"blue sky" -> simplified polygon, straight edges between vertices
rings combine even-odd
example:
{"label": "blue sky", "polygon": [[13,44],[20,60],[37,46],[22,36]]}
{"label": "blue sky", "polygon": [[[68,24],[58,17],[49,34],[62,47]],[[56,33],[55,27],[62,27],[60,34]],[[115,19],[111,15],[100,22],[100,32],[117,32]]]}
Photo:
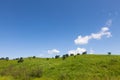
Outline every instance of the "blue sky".
{"label": "blue sky", "polygon": [[[101,54],[106,53],[110,51],[113,54],[119,54],[120,52],[120,45],[119,43],[120,39],[119,32],[120,26],[119,28],[120,22],[120,1],[118,0],[99,0],[101,1],[95,0],[1,0],[0,3],[0,57],[5,57],[7,56],[11,58],[23,56],[23,57],[32,56],[39,56],[44,57],[53,56],[57,54],[61,54],[61,55],[69,52],[70,51],[76,51],[77,49],[82,50],[87,50],[90,54],[90,51],[92,51],[96,54]],[[82,37],[82,39],[87,36],[92,36],[93,32],[96,36],[96,34],[100,34],[102,31],[101,29],[105,27],[109,29],[105,33],[107,32],[111,34],[111,37],[106,37],[109,35],[101,35],[99,40],[98,38],[92,37],[88,40],[88,43],[82,44],[78,44],[80,43],[79,41],[77,45],[74,40],[78,39],[78,35]],[[110,26],[106,25],[108,21],[110,24]]]}

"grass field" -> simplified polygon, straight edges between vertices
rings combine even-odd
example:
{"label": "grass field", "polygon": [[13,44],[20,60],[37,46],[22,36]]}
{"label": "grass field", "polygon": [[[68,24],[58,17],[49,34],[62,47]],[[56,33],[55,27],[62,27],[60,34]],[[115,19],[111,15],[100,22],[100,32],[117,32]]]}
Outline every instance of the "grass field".
{"label": "grass field", "polygon": [[20,63],[17,62],[17,60],[10,60],[8,61],[4,60],[0,60],[0,80],[120,80],[120,56],[114,55],[79,55],[75,56],[72,56],[68,57],[64,60],[61,58],[56,59],[50,58],[49,60],[45,58],[24,58],[24,62]]}

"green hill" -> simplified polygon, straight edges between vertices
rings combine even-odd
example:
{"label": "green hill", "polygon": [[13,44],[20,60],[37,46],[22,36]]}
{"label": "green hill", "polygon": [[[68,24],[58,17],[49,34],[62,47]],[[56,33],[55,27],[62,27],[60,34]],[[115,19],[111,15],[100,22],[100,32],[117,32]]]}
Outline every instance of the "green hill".
{"label": "green hill", "polygon": [[22,63],[18,63],[17,60],[10,60],[8,61],[4,60],[0,60],[0,80],[120,80],[120,56],[110,55],[79,55],[75,56],[72,56],[68,57],[63,60],[62,58],[55,59],[51,58],[50,59],[44,58],[25,58],[23,62]]}

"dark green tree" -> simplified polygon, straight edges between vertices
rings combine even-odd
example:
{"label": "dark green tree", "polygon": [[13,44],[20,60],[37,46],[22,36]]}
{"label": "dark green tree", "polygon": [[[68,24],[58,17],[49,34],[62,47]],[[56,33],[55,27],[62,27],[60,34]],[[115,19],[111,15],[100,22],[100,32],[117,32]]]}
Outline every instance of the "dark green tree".
{"label": "dark green tree", "polygon": [[19,58],[18,63],[22,63],[24,60],[21,56],[20,59]]}
{"label": "dark green tree", "polygon": [[74,56],[74,54],[70,54],[70,56]]}
{"label": "dark green tree", "polygon": [[108,52],[108,55],[111,55],[111,52]]}
{"label": "dark green tree", "polygon": [[1,57],[0,60],[5,60],[5,58],[3,57]]}
{"label": "dark green tree", "polygon": [[77,55],[80,55],[80,53],[77,53]]}
{"label": "dark green tree", "polygon": [[60,55],[56,55],[55,58],[56,59],[60,57]]}
{"label": "dark green tree", "polygon": [[5,60],[8,61],[9,59],[9,57],[6,57]]}
{"label": "dark green tree", "polygon": [[62,57],[63,61],[66,57],[66,55],[63,55]]}
{"label": "dark green tree", "polygon": [[34,60],[36,57],[37,56],[33,56]]}
{"label": "dark green tree", "polygon": [[82,55],[86,55],[87,53],[87,51],[86,51],[82,53]]}
{"label": "dark green tree", "polygon": [[66,57],[69,57],[69,54],[65,54]]}

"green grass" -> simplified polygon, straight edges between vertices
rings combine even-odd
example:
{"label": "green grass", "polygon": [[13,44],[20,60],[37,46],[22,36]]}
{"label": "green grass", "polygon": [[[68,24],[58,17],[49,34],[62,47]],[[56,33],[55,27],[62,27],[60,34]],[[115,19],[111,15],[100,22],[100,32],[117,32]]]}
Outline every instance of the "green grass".
{"label": "green grass", "polygon": [[120,80],[120,56],[110,55],[79,55],[75,57],[73,56],[71,56],[69,57],[64,60],[61,58],[56,59],[52,59],[52,58],[48,60],[45,58],[34,58],[36,59],[30,58],[26,58],[23,63],[17,63],[17,60],[11,60],[7,61],[3,60],[0,60],[0,80]]}

